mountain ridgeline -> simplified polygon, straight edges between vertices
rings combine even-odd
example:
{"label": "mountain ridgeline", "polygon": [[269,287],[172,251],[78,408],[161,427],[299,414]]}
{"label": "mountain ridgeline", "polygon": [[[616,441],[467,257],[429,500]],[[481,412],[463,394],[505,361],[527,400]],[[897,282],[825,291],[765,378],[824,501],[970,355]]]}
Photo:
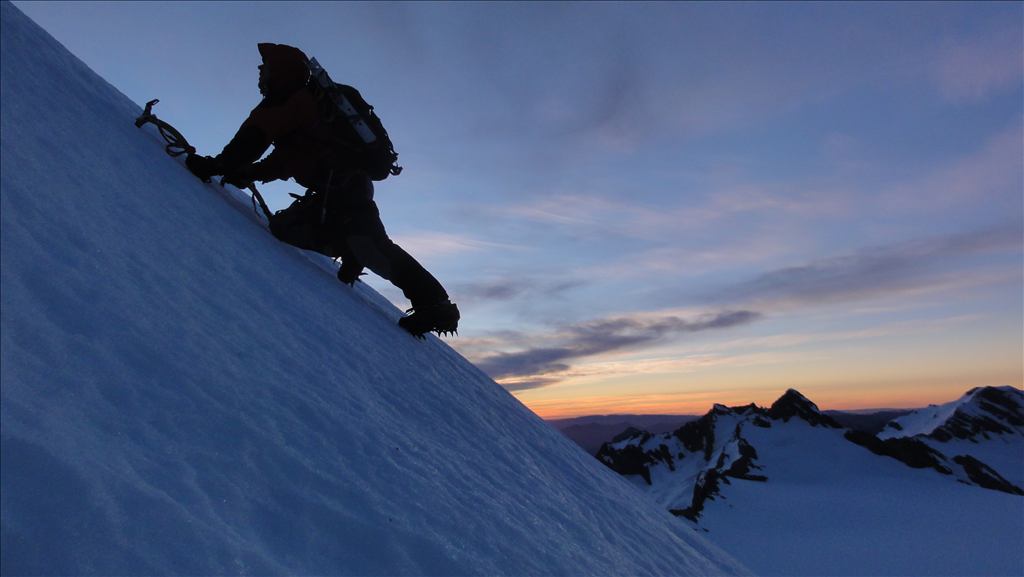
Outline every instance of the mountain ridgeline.
{"label": "mountain ridgeline", "polygon": [[[863,431],[847,429],[798,391],[789,389],[767,409],[752,404],[734,407],[716,404],[707,414],[668,433],[655,434],[633,428],[601,447],[596,456],[605,465],[622,475],[640,477],[646,485],[675,483],[675,500],[668,505],[672,513],[697,521],[708,500],[720,494],[722,485],[731,483],[730,478],[764,483],[770,479],[760,464],[757,447],[744,432],[753,428],[769,430],[795,420],[809,427],[837,430],[846,441],[865,448],[877,455],[895,459],[911,468],[930,469],[966,484],[1022,496],[1024,492],[1011,470],[1006,475],[967,451],[943,450],[942,442],[957,439],[980,443],[995,437],[1024,438],[1024,414],[1021,391],[1010,387],[973,388],[955,407],[943,406],[948,417],[941,423],[913,412],[890,422],[879,437]],[[920,432],[922,418],[934,427],[925,433]],[[897,433],[905,428],[903,424],[914,433],[904,436]]]}
{"label": "mountain ridgeline", "polygon": [[814,403],[795,390],[787,390],[771,407],[715,405],[707,414],[670,432],[655,434],[636,427],[601,447],[596,458],[628,479],[660,504],[739,558],[756,573],[776,575],[1018,575],[1024,567],[1024,490],[1024,402],[1021,390],[1011,387],[974,388],[957,401],[916,411],[895,411],[896,418],[884,428],[870,419],[843,419],[869,427],[845,428],[837,413],[822,413]]}
{"label": "mountain ridgeline", "polygon": [[955,439],[981,441],[1005,435],[1013,435],[1024,431],[1024,397],[1019,390],[1012,387],[977,387],[970,390],[960,399],[951,403],[925,408],[906,416],[890,421],[879,435],[883,439],[920,435],[943,443]]}

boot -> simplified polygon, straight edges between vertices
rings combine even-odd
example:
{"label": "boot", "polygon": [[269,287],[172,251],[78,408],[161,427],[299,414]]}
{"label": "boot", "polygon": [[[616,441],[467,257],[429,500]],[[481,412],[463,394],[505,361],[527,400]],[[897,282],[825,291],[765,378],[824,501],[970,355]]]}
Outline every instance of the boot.
{"label": "boot", "polygon": [[438,334],[457,334],[458,322],[460,318],[459,310],[455,304],[447,299],[430,305],[414,307],[410,315],[399,319],[398,325],[417,338],[425,338],[425,333],[434,332]]}

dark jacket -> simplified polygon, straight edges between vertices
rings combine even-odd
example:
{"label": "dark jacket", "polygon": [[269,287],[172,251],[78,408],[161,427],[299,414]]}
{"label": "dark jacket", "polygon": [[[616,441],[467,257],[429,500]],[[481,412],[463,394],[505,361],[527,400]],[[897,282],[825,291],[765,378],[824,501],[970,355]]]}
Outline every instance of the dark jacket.
{"label": "dark jacket", "polygon": [[[296,48],[275,44],[260,44],[259,48],[269,79],[264,89],[264,98],[251,112],[236,134],[216,159],[224,174],[241,174],[250,179],[265,182],[280,179],[294,178],[302,186],[316,190],[324,189],[333,169],[337,177],[346,168],[338,160],[340,155],[333,147],[326,126],[321,123],[316,101],[307,86],[309,74],[306,56]],[[253,165],[266,151],[272,143],[275,149],[263,160]]]}

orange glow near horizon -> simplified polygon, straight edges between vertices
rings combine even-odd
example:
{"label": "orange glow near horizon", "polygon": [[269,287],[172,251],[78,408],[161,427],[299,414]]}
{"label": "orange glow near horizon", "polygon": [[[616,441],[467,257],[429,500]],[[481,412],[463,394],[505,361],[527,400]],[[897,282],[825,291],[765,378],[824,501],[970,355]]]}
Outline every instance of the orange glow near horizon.
{"label": "orange glow near horizon", "polygon": [[752,403],[767,408],[789,388],[797,389],[824,410],[910,409],[954,401],[975,386],[999,386],[1008,385],[1023,388],[1019,378],[1015,381],[1009,380],[952,381],[939,384],[934,381],[852,385],[837,387],[792,384],[764,387],[707,389],[661,393],[643,393],[631,396],[616,394],[573,397],[553,396],[546,398],[531,398],[530,391],[514,393],[520,401],[541,417],[548,420],[597,415],[626,414],[674,414],[703,415],[715,404],[738,406]]}
{"label": "orange glow near horizon", "polygon": [[915,408],[954,401],[974,386],[1024,386],[1024,370],[1019,337],[1011,335],[969,335],[966,331],[932,330],[911,339],[898,337],[839,340],[817,339],[813,346],[801,346],[745,347],[750,341],[731,341],[699,348],[690,343],[682,350],[663,349],[629,354],[599,355],[584,360],[562,372],[537,376],[558,381],[550,385],[516,391],[512,394],[542,418],[553,419],[605,414],[705,414],[715,403],[734,406],[751,404],[768,407],[789,388],[798,390],[824,410],[850,410]]}

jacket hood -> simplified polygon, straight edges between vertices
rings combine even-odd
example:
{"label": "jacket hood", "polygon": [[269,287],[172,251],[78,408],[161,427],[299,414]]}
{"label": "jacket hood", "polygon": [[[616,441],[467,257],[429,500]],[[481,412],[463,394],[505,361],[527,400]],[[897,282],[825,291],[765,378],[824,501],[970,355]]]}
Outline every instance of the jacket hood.
{"label": "jacket hood", "polygon": [[308,58],[300,49],[283,44],[259,43],[258,48],[268,75],[268,96],[285,96],[306,85],[309,75]]}

